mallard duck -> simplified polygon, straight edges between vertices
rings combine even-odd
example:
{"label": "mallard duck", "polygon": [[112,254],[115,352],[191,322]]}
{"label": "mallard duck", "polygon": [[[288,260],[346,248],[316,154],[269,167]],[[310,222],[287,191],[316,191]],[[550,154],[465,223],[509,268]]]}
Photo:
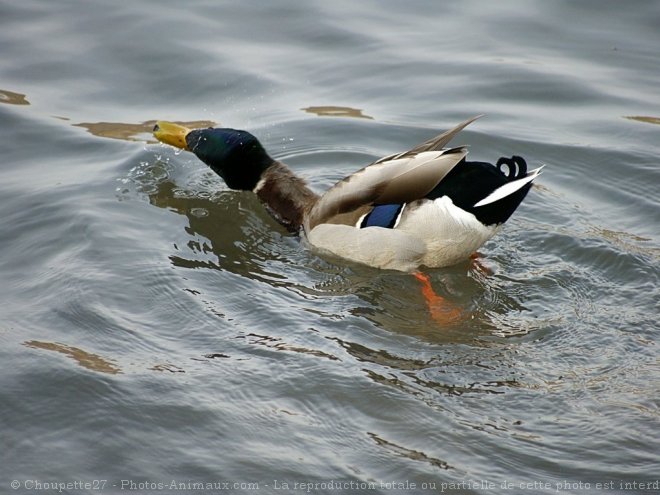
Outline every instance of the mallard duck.
{"label": "mallard duck", "polygon": [[154,136],[160,141],[191,152],[223,178],[230,189],[250,191],[256,194],[274,218],[292,232],[301,232],[313,249],[377,268],[412,271],[421,266],[440,267],[452,265],[467,259],[498,231],[526,196],[542,167],[528,172],[525,160],[518,156],[500,158],[495,164],[466,160],[466,146],[444,148],[459,131],[481,116],[464,121],[453,128],[407,151],[384,157],[341,180],[322,195],[317,194],[285,164],[270,157],[256,137],[246,131],[227,128],[190,129],[170,122],[158,121],[154,128]]}

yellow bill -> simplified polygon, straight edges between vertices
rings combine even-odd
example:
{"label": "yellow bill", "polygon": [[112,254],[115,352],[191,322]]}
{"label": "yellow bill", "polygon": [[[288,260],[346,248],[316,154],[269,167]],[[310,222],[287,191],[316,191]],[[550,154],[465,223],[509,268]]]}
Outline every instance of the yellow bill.
{"label": "yellow bill", "polygon": [[154,127],[153,132],[154,137],[161,142],[181,149],[190,151],[187,144],[186,139],[187,134],[192,130],[188,128],[172,122],[164,121],[158,121]]}

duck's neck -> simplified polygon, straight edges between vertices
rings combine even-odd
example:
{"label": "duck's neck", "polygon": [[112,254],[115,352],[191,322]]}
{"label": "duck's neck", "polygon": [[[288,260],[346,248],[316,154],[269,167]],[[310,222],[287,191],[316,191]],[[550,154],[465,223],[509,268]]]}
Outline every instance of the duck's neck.
{"label": "duck's neck", "polygon": [[311,191],[304,180],[296,175],[284,164],[276,161],[263,172],[254,192],[265,205],[274,218],[292,232],[298,232],[302,226],[304,214],[311,208],[318,199],[318,195]]}

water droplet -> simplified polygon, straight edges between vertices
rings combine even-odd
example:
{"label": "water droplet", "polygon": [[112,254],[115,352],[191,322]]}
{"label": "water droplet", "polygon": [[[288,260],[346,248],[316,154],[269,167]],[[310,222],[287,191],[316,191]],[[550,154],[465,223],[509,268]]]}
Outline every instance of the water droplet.
{"label": "water droplet", "polygon": [[192,215],[199,218],[207,217],[209,214],[208,210],[204,208],[192,208],[190,211],[191,215]]}

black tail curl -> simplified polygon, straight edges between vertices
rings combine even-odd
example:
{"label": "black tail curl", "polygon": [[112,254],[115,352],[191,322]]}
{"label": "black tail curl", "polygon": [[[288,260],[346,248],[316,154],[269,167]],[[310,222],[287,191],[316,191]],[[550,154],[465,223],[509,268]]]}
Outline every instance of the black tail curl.
{"label": "black tail curl", "polygon": [[[525,160],[519,156],[513,156],[510,158],[502,157],[497,161],[496,166],[499,171],[507,177],[510,181],[522,178],[527,175],[527,165]],[[502,167],[504,164],[507,168],[507,172],[505,173]]]}

